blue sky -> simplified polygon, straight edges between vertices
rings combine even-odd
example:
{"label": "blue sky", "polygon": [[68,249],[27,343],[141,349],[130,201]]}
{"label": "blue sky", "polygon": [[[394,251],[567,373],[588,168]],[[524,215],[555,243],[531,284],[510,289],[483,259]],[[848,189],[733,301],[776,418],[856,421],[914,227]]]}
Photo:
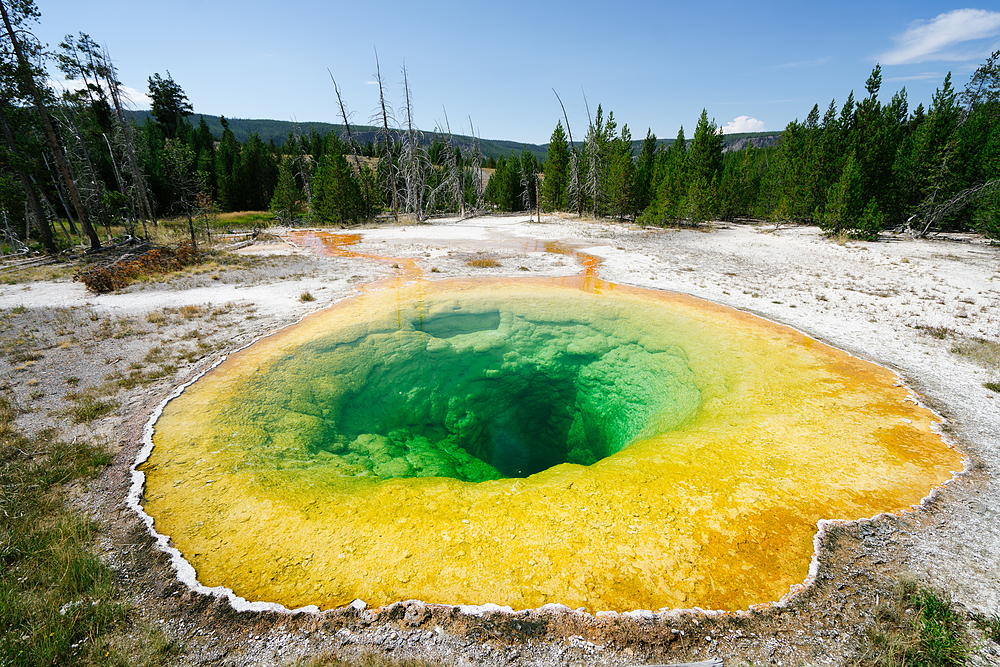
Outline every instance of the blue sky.
{"label": "blue sky", "polygon": [[917,0],[822,3],[797,2],[655,2],[632,0],[609,2],[450,1],[414,2],[283,2],[179,0],[168,4],[117,0],[35,0],[43,16],[35,33],[53,49],[65,34],[83,32],[107,46],[140,109],[150,74],[170,72],[199,113],[284,120],[340,122],[328,69],[334,74],[355,123],[366,124],[379,99],[373,81],[376,46],[389,100],[398,111],[402,106],[401,65],[406,64],[418,127],[429,131],[448,119],[454,132],[469,133],[469,116],[483,138],[545,143],[562,114],[552,88],[564,99],[575,140],[583,136],[587,122],[584,92],[593,114],[599,102],[640,139],[650,127],[658,137],[674,137],[682,124],[689,138],[703,107],[718,124],[737,130],[781,130],[791,119],[803,119],[816,102],[823,111],[832,98],[840,105],[852,89],[858,95],[876,62],[883,65],[883,100],[905,85],[911,107],[928,101],[949,70],[959,90],[992,50],[1000,49],[1000,11],[983,4],[961,5]]}

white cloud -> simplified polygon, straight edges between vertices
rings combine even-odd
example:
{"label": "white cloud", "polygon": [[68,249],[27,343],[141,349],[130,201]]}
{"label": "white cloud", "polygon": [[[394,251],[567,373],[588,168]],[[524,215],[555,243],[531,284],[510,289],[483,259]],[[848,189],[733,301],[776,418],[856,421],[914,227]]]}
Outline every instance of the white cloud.
{"label": "white cloud", "polygon": [[966,8],[941,14],[932,19],[915,21],[905,33],[893,37],[897,47],[877,57],[881,63],[887,65],[909,64],[935,60],[963,61],[981,57],[983,49],[958,52],[951,50],[954,46],[970,41],[988,38],[1000,34],[1000,12]]}
{"label": "white cloud", "polygon": [[[122,85],[121,91],[123,103],[127,106],[132,106],[142,109],[149,109],[151,105],[151,100],[145,92],[136,89],[128,86]],[[62,80],[48,79],[47,85],[58,93],[82,90],[85,84],[79,80]]]}
{"label": "white cloud", "polygon": [[719,129],[724,134],[764,131],[765,127],[765,123],[755,118],[744,115],[742,115],[727,123]]}
{"label": "white cloud", "polygon": [[927,72],[908,76],[890,77],[885,79],[886,82],[903,81],[930,80],[943,80],[944,76],[943,74],[936,72]]}

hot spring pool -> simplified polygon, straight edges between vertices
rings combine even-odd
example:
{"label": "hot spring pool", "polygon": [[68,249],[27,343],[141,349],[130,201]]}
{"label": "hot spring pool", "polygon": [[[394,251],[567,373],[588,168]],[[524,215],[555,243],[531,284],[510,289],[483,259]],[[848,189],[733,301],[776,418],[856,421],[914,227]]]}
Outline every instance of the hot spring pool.
{"label": "hot spring pool", "polygon": [[145,474],[143,507],[207,586],[226,586],[247,600],[331,608],[359,598],[374,606],[409,599],[451,604],[495,603],[521,609],[555,602],[592,611],[699,607],[732,611],[779,598],[807,577],[818,519],[858,519],[911,507],[962,467],[962,459],[931,430],[935,415],[914,403],[892,373],[761,318],[689,297],[632,288],[581,289],[582,279],[471,279],[413,283],[350,298],[238,351],[166,404],[155,425],[152,454],[138,469]]}

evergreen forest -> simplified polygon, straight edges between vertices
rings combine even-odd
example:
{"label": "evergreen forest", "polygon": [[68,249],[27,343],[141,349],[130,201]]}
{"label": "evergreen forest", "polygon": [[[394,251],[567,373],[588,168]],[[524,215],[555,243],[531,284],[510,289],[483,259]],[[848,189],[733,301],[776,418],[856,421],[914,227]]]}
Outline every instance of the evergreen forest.
{"label": "evergreen forest", "polygon": [[[82,242],[95,249],[119,236],[147,237],[160,218],[187,218],[194,239],[193,219],[218,211],[270,211],[282,222],[345,224],[403,216],[420,221],[437,214],[468,215],[496,211],[564,212],[664,226],[741,219],[811,223],[831,232],[872,239],[884,230],[903,229],[920,236],[943,230],[977,231],[1000,239],[1000,51],[993,53],[959,91],[948,74],[927,105],[910,108],[905,87],[882,104],[882,73],[876,65],[857,98],[853,92],[786,125],[776,145],[751,140],[727,146],[718,126],[704,109],[689,140],[681,127],[674,141],[661,141],[648,129],[644,140],[634,140],[629,127],[599,105],[576,141],[564,108],[553,129],[544,159],[530,149],[486,156],[480,138],[454,136],[447,123],[426,134],[413,125],[412,96],[403,67],[402,105],[393,111],[376,56],[380,102],[370,126],[355,129],[335,81],[341,124],[326,132],[291,130],[282,141],[264,140],[253,130],[239,141],[224,116],[214,132],[168,71],[148,76],[149,114],[131,112],[110,54],[87,34],[67,35],[53,52],[45,51],[30,31],[41,17],[32,0],[1,0],[3,26],[0,35],[0,240],[5,252],[26,252],[29,246],[52,253]],[[45,85],[50,64],[78,86],[60,94]],[[557,93],[552,109],[563,107]]]}

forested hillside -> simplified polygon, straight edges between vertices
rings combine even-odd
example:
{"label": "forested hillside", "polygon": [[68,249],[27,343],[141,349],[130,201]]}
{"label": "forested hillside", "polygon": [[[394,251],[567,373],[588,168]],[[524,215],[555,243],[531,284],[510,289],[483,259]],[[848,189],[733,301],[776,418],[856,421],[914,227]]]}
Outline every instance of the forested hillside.
{"label": "forested hillside", "polygon": [[[43,52],[29,33],[38,16],[31,0],[1,5],[5,18],[0,67],[0,201],[3,243],[8,251],[34,240],[53,253],[82,233],[93,248],[119,229],[140,237],[162,216],[196,216],[208,211],[271,210],[284,222],[309,221],[347,224],[385,215],[424,219],[431,214],[542,209],[637,221],[651,225],[696,224],[706,220],[747,218],[815,223],[828,230],[871,239],[884,229],[905,226],[922,235],[938,229],[977,230],[1000,237],[1000,70],[995,52],[958,92],[949,73],[928,105],[910,109],[905,88],[883,103],[881,70],[876,65],[858,98],[850,90],[841,103],[817,104],[779,134],[723,135],[705,109],[688,140],[682,127],[675,138],[663,141],[649,131],[640,139],[601,105],[580,134],[558,119],[548,144],[541,146],[452,135],[447,127],[425,133],[411,123],[413,109],[404,67],[404,105],[394,119],[383,103],[374,115],[376,126],[239,120],[199,115],[170,71],[149,76],[150,112],[126,109],[112,56],[87,35],[67,36],[53,55]],[[80,89],[58,95],[46,85],[45,66],[51,62]],[[384,102],[386,85],[379,75],[377,83]]]}

